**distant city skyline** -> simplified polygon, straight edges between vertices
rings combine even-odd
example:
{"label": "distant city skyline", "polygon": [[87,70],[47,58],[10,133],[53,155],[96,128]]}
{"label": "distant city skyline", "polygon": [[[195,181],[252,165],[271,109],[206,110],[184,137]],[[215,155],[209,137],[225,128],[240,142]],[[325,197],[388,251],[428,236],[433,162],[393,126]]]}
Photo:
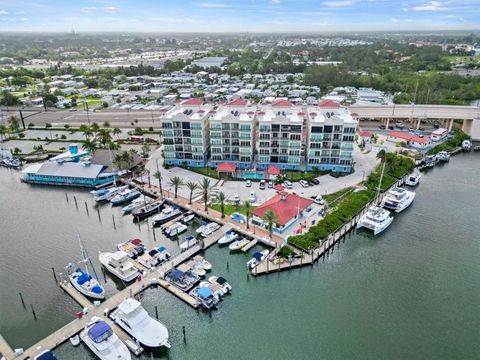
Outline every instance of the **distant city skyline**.
{"label": "distant city skyline", "polygon": [[43,1],[28,0],[19,2],[0,0],[0,31],[46,31],[67,32],[73,29],[78,32],[114,31],[119,32],[305,32],[426,30],[469,30],[480,29],[480,8],[477,0],[450,0],[440,1],[406,0],[402,1],[388,0],[211,0],[182,1],[162,0],[140,0],[136,1],[118,0],[75,1],[71,2],[57,0]]}

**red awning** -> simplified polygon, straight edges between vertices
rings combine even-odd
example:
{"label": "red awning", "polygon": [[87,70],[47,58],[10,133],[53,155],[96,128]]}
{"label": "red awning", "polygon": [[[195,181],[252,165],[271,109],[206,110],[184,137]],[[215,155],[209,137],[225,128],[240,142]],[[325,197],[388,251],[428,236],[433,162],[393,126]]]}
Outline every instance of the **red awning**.
{"label": "red awning", "polygon": [[216,170],[217,172],[221,172],[234,173],[236,170],[236,164],[228,163],[222,163],[218,165],[217,166]]}
{"label": "red awning", "polygon": [[270,166],[268,169],[268,174],[271,175],[279,175],[280,173],[280,168],[276,166]]}

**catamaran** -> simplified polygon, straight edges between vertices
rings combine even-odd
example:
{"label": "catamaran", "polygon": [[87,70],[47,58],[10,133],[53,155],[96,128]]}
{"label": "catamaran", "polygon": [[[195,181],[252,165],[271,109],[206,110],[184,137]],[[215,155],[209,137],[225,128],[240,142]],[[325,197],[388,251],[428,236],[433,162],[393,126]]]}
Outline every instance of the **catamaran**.
{"label": "catamaran", "polygon": [[[80,266],[74,271],[71,269],[75,266],[70,263],[66,268],[69,279],[71,285],[81,293],[86,296],[96,299],[105,299],[105,292],[104,288],[100,285],[97,274],[88,254],[79,236],[78,238],[82,254],[84,265],[85,263],[85,272]],[[94,279],[89,273],[88,270],[88,264],[91,268],[95,277]]]}
{"label": "catamaran", "polygon": [[96,356],[102,360],[130,360],[131,356],[127,347],[118,337],[110,326],[100,318],[94,316],[89,323],[85,326],[84,330],[80,333],[80,337],[85,344]]}
{"label": "catamaran", "polygon": [[169,334],[167,329],[164,324],[154,319],[145,311],[140,302],[132,298],[128,298],[124,300],[110,316],[113,321],[125,331],[144,346],[151,348],[156,348],[164,346],[170,348],[171,346],[168,341]]}
{"label": "catamaran", "polygon": [[392,210],[398,213],[404,210],[411,205],[415,197],[415,192],[404,189],[399,187],[395,187],[390,189],[384,199],[382,203],[383,207],[389,210]]}

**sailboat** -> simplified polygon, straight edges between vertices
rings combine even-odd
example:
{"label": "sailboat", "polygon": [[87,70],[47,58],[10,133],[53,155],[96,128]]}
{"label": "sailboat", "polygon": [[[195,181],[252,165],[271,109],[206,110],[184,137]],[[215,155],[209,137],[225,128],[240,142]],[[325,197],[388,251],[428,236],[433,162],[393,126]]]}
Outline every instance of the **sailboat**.
{"label": "sailboat", "polygon": [[[98,277],[91,261],[79,235],[78,237],[80,248],[82,253],[83,261],[82,261],[85,265],[85,270],[78,266],[75,271],[71,271],[73,264],[69,264],[67,267],[67,271],[70,282],[74,288],[84,295],[96,299],[105,299],[105,291],[98,281]],[[88,266],[89,264],[95,277],[91,276],[88,270]]]}
{"label": "sailboat", "polygon": [[[384,231],[393,221],[393,217],[391,216],[389,211],[377,205],[372,205],[367,211],[360,219],[357,224],[356,228],[358,229],[363,227],[369,229],[373,231],[374,235],[377,235]],[[385,168],[385,161],[383,164],[376,197],[375,204],[378,204],[381,185]]]}

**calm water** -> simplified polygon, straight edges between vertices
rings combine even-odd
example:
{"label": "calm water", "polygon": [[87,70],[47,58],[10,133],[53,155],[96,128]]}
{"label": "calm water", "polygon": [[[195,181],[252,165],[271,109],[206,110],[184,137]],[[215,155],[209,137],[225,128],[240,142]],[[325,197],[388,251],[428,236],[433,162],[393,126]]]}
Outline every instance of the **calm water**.
{"label": "calm water", "polygon": [[[195,359],[265,359],[270,358],[315,359],[480,359],[479,325],[480,273],[480,238],[478,173],[479,155],[473,154],[455,156],[450,163],[424,174],[413,206],[395,218],[394,224],[381,236],[374,238],[363,232],[350,236],[332,255],[312,267],[255,278],[247,276],[245,263],[250,256],[244,254],[230,255],[226,249],[215,246],[205,252],[214,267],[211,273],[224,275],[234,287],[233,295],[226,298],[212,315],[193,309],[162,289],[152,289],[145,292],[141,301],[152,316],[157,305],[160,317],[170,330],[172,349],[154,354],[146,353],[142,358]],[[135,236],[153,246],[153,235],[145,223],[140,230],[131,221],[131,216],[121,218],[119,209],[99,208],[103,220],[100,224],[89,193],[68,190],[70,201],[66,202],[64,189],[32,187],[18,182],[18,172],[0,169],[1,224],[0,279],[0,332],[14,347],[27,347],[72,319],[79,306],[54,284],[51,267],[61,271],[67,261],[78,259],[77,230],[93,256],[100,250],[113,250],[115,244]],[[83,345],[76,349],[67,343],[55,351],[59,359],[89,359],[94,358]],[[166,245],[172,252],[176,251],[176,243],[161,237],[157,235],[157,244]],[[120,286],[107,276],[106,291],[111,294]],[[23,293],[28,309],[23,309],[18,293]],[[187,342],[183,342],[181,327],[186,326]],[[33,304],[38,320],[33,319],[29,304]],[[85,213],[85,200],[90,208],[90,217]],[[113,228],[111,214],[115,215],[117,230]],[[78,211],[72,196],[77,196]]]}

